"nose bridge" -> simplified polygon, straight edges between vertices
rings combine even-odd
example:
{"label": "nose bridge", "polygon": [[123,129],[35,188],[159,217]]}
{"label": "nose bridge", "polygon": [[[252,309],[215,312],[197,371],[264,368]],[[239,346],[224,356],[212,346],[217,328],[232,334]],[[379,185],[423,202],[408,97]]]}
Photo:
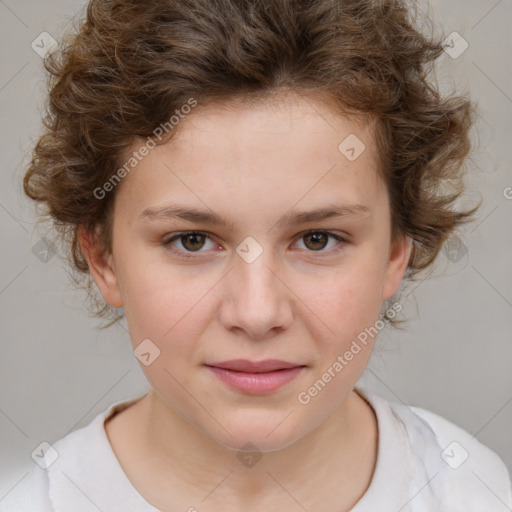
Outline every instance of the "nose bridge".
{"label": "nose bridge", "polygon": [[282,284],[279,278],[274,252],[271,248],[265,247],[254,238],[249,236],[238,245],[233,260],[233,268],[228,277],[227,296],[224,296],[223,319],[226,328],[241,327],[251,336],[257,337],[276,327],[284,327],[291,320],[291,312],[286,293],[287,288]]}
{"label": "nose bridge", "polygon": [[264,298],[268,301],[274,300],[279,290],[279,286],[277,286],[275,272],[275,261],[274,252],[270,246],[265,247],[252,236],[247,236],[236,248],[237,257],[234,260],[234,272],[238,281],[241,286],[239,291],[246,292],[256,298]]}

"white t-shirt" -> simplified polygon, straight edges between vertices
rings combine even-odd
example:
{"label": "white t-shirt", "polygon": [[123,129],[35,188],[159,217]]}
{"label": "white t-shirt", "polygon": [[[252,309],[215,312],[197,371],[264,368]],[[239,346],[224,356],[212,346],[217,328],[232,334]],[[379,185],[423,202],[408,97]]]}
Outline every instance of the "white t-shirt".
{"label": "white t-shirt", "polygon": [[[505,512],[512,510],[512,494],[510,477],[506,467],[498,455],[475,439],[469,433],[443,418],[426,410],[389,401],[369,390],[356,386],[355,390],[368,401],[376,413],[378,424],[378,452],[376,466],[370,487],[350,512]],[[0,512],[160,512],[157,508],[148,503],[131,484],[114,454],[104,428],[104,419],[133,403],[138,399],[116,402],[103,412],[97,415],[90,424],[69,434],[52,445],[59,457],[45,469],[34,463],[21,481],[0,500]],[[46,449],[44,459],[50,461],[54,451]]]}

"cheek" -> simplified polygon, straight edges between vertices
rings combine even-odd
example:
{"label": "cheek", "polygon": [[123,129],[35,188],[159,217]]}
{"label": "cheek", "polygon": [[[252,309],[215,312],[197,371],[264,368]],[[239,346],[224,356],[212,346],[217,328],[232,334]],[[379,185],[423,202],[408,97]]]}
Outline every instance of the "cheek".
{"label": "cheek", "polygon": [[[317,356],[315,374],[312,384],[317,380],[329,383],[322,392],[323,398],[317,402],[332,403],[339,403],[340,396],[348,389],[352,387],[363,373],[370,358],[380,326],[379,318],[382,305],[378,286],[379,266],[364,265],[360,260],[361,266],[333,271],[328,279],[323,279],[323,286],[316,285],[309,287],[310,298],[305,302],[315,313],[308,328],[311,333]],[[307,292],[303,287],[302,295]]]}
{"label": "cheek", "polygon": [[380,291],[380,285],[382,278],[382,269],[377,265],[360,265],[333,270],[320,279],[303,281],[298,294],[304,298],[304,302],[317,315],[319,320],[323,320],[333,333],[326,329],[326,333],[341,335],[345,338],[356,335],[362,329],[376,321],[379,316],[382,305]]}
{"label": "cheek", "polygon": [[130,254],[122,260],[118,273],[120,290],[122,295],[125,313],[134,346],[143,339],[148,338],[158,340],[158,346],[177,329],[181,328],[187,319],[187,314],[194,306],[200,298],[200,290],[194,280],[190,278],[190,273],[170,266],[165,267],[160,263],[152,261],[147,261],[140,255]]}
{"label": "cheek", "polygon": [[143,368],[148,380],[159,379],[166,381],[170,378],[165,369],[178,378],[186,369],[185,361],[191,365],[200,364],[204,355],[201,346],[197,344],[210,324],[215,313],[215,286],[219,276],[193,273],[192,267],[164,267],[156,265],[144,265],[140,268],[133,264],[130,271],[123,276],[123,296],[125,312],[133,348],[136,349],[143,340],[149,339],[158,348],[159,356],[151,365]]}
{"label": "cheek", "polygon": [[[124,308],[134,348],[143,340],[149,338],[162,350],[172,346],[175,354],[186,355],[192,344],[185,341],[199,339],[215,313],[215,308],[222,307],[215,299],[219,277],[215,272],[198,273],[194,266],[163,264],[161,257],[151,261],[140,251],[129,251],[127,246],[119,252],[126,255],[119,264],[120,286],[124,304]],[[297,321],[305,326],[312,338],[320,344],[333,345],[342,348],[378,319],[381,309],[380,290],[383,268],[382,262],[375,248],[366,246],[365,250],[358,250],[356,255],[350,256],[337,267],[320,267],[314,272],[293,272],[284,276],[284,281],[291,281],[293,292],[285,299],[295,304]]]}

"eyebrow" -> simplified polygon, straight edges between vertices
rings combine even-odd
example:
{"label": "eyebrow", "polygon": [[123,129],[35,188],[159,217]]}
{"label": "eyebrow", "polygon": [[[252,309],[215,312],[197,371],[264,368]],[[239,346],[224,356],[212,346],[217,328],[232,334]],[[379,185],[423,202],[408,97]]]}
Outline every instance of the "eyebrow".
{"label": "eyebrow", "polygon": [[[317,209],[306,211],[291,210],[283,215],[275,225],[291,225],[315,222],[335,217],[346,217],[363,218],[371,215],[371,210],[368,206],[361,204],[330,204]],[[233,230],[233,223],[226,218],[213,212],[205,210],[200,210],[180,205],[163,205],[165,206],[147,208],[139,215],[139,219],[166,220],[170,220],[178,218],[193,222],[214,225],[221,225]]]}

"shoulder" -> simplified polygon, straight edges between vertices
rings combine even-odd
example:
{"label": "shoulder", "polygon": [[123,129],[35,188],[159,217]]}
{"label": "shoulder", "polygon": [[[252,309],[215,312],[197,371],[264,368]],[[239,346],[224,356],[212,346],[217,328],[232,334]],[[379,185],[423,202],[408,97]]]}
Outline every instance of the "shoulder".
{"label": "shoulder", "polygon": [[[443,417],[431,411],[418,407],[408,407],[423,425],[423,427],[410,416],[404,417],[408,430],[427,429],[432,432],[436,443],[431,449],[437,450],[436,456],[442,462],[437,466],[443,470],[437,475],[443,479],[443,510],[451,511],[494,510],[509,510],[512,506],[512,491],[510,475],[502,459],[491,449],[482,443],[467,431]],[[414,452],[421,451],[419,446],[412,446]],[[395,410],[399,409],[403,412],[403,406],[396,409],[395,405]],[[420,453],[423,458],[425,453]]]}
{"label": "shoulder", "polygon": [[55,512],[51,504],[49,497],[49,483],[48,474],[46,470],[34,465],[28,469],[18,482],[13,485],[7,493],[0,501],[0,512]]}
{"label": "shoulder", "polygon": [[[103,427],[104,421],[112,415],[126,408],[140,398],[116,402],[100,413],[87,425],[70,433],[51,444],[47,443],[41,452],[41,466],[35,463],[19,473],[18,481],[13,477],[13,482],[3,483],[5,497],[0,497],[0,512],[55,512],[55,510],[89,510],[92,505],[83,494],[95,492],[100,485],[106,486],[110,484],[102,477],[102,473],[111,476],[117,469],[115,457],[111,450]],[[83,500],[86,505],[78,506],[79,500]]]}
{"label": "shoulder", "polygon": [[401,477],[407,489],[407,503],[411,503],[407,510],[414,511],[436,510],[440,512],[453,512],[512,511],[512,487],[509,473],[502,459],[493,451],[464,429],[432,411],[386,399],[374,391],[358,387],[357,391],[370,402],[376,413],[379,425],[379,456],[383,466],[386,458],[393,462],[386,467],[386,474],[381,479],[381,488],[389,488],[388,474],[395,470],[394,478]]}

